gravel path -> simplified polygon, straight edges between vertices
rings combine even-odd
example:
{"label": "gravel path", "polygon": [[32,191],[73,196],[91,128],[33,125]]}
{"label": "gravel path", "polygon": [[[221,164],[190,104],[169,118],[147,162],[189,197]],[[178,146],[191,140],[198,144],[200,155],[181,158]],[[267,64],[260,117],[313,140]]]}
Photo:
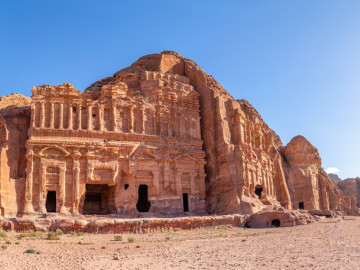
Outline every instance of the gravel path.
{"label": "gravel path", "polygon": [[[60,236],[60,240],[48,240],[41,238],[26,238],[18,239],[20,233],[8,233],[8,238],[0,242],[7,248],[0,250],[0,269],[147,269],[314,269],[359,269],[360,261],[360,217],[346,217],[342,218],[326,219],[313,224],[288,228],[260,229],[249,229],[222,227],[189,231],[180,231],[159,233],[137,234],[123,234],[124,241],[114,241],[114,234],[86,234],[82,236],[66,235]],[[41,254],[28,254],[23,252],[32,249]],[[135,243],[128,243],[127,237],[135,237]]]}

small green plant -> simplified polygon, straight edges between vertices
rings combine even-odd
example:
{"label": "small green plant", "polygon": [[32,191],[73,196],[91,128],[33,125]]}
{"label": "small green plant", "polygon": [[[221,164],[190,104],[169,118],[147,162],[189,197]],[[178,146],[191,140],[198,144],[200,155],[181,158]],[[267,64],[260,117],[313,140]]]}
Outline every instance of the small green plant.
{"label": "small green plant", "polygon": [[131,243],[135,242],[135,238],[131,236],[129,237],[127,238],[129,239],[127,239],[129,243]]}
{"label": "small green plant", "polygon": [[7,233],[4,229],[0,228],[0,238],[7,238]]}
{"label": "small green plant", "polygon": [[27,250],[23,253],[27,253],[32,254],[37,252],[33,249],[29,249]]}
{"label": "small green plant", "polygon": [[20,238],[32,237],[39,238],[43,236],[43,233],[36,231],[30,230],[26,230],[28,231],[24,231],[20,233]]}
{"label": "small green plant", "polygon": [[71,233],[70,231],[71,236],[76,236],[76,232],[72,231]]}
{"label": "small green plant", "polygon": [[10,245],[12,243],[10,241],[6,241],[5,244]]}
{"label": "small green plant", "polygon": [[58,229],[55,231],[56,235],[61,236],[64,234],[62,230],[60,229]]}
{"label": "small green plant", "polygon": [[19,245],[20,243],[19,242],[15,242],[15,245]]}
{"label": "small green plant", "polygon": [[8,247],[6,245],[2,245],[1,248],[2,250],[6,250]]}
{"label": "small green plant", "polygon": [[123,236],[121,235],[116,235],[114,238],[115,241],[123,241]]}
{"label": "small green plant", "polygon": [[79,241],[78,244],[81,245],[90,245],[95,243],[87,242],[83,242]]}
{"label": "small green plant", "polygon": [[43,252],[37,251],[36,254],[41,254]]}
{"label": "small green plant", "polygon": [[60,240],[59,236],[54,232],[50,232],[49,234],[48,232],[47,239],[52,240]]}
{"label": "small green plant", "polygon": [[149,232],[147,228],[144,228],[143,231],[144,234],[148,234],[148,232]]}
{"label": "small green plant", "polygon": [[77,236],[83,236],[84,234],[84,232],[79,232],[78,231]]}

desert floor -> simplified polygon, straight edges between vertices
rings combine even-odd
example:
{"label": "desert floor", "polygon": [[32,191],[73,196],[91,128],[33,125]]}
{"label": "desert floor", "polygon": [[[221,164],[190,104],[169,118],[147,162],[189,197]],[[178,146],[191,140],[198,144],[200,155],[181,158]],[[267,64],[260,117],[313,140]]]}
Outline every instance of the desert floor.
{"label": "desert floor", "polygon": [[[7,239],[1,239],[0,260],[0,269],[148,269],[360,269],[360,217],[343,217],[325,219],[309,225],[285,228],[257,229],[248,229],[228,227],[219,227],[211,229],[202,229],[190,231],[179,231],[137,234],[123,234],[123,241],[114,241],[116,234],[93,234],[75,235],[67,234],[60,236],[60,240],[47,240],[45,235],[37,237],[25,237],[19,240],[19,233],[8,233]],[[128,243],[128,237],[135,237],[134,243]],[[35,253],[24,253],[30,249],[34,249]]]}

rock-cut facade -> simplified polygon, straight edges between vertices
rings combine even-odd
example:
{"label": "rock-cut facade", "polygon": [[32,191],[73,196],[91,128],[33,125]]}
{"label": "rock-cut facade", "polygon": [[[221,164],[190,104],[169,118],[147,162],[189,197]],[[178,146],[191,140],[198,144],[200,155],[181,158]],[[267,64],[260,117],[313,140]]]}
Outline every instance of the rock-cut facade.
{"label": "rock-cut facade", "polygon": [[214,79],[193,62],[174,52],[164,52],[142,57],[131,66],[93,84],[83,92],[76,90],[70,83],[33,87],[31,100],[21,106],[9,106],[1,110],[0,125],[0,211],[3,216],[55,213],[69,214],[137,216],[141,212],[148,216],[173,215],[185,213],[200,214],[253,213],[268,207],[291,209],[326,209],[343,211],[349,214],[357,214],[356,199],[352,196],[345,196],[328,177],[321,167],[321,160],[316,149],[302,136],[295,137],[285,148],[274,131],[269,128],[254,108],[246,100],[236,100]]}

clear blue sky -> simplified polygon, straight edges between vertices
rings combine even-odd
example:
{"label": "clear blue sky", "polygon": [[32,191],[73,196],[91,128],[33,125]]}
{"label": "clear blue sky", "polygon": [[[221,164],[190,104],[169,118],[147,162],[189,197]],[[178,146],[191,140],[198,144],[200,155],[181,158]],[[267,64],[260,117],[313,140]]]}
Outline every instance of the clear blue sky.
{"label": "clear blue sky", "polygon": [[14,92],[30,95],[32,85],[71,83],[81,91],[98,79],[108,76],[129,65],[143,55],[168,50],[174,50],[195,61],[207,72],[215,77],[234,97],[247,99],[259,111],[263,118],[280,136],[284,144],[300,133],[318,148],[322,158],[324,168],[335,167],[339,169],[341,178],[360,176],[360,33],[360,1],[332,0],[304,1],[209,1],[122,1],[118,0],[34,1],[1,0],[0,5],[0,96]]}

